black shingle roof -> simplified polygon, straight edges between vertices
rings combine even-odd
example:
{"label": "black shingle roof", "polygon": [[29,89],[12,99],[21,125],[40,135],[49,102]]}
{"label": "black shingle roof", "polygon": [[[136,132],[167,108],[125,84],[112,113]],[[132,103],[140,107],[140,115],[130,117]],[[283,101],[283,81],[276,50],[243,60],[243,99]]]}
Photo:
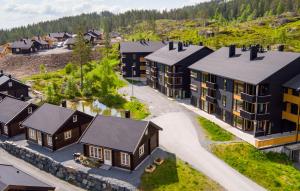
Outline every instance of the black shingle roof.
{"label": "black shingle roof", "polygon": [[284,84],[283,83],[283,87],[286,87],[291,88],[296,90],[300,90],[300,74],[298,74],[298,75],[294,77],[288,81]]}
{"label": "black shingle roof", "polygon": [[12,77],[10,79],[9,76],[6,74],[2,74],[4,75],[0,74],[0,86],[4,84],[10,80],[11,80],[24,85],[24,86],[28,86],[17,79]]}
{"label": "black shingle roof", "polygon": [[184,46],[182,51],[178,51],[178,44],[176,43],[174,43],[174,48],[171,50],[169,50],[169,46],[166,46],[160,49],[145,57],[145,59],[160,63],[165,64],[170,66],[175,64],[181,61],[191,55],[204,48],[206,48],[204,46],[200,46],[190,45],[188,47]]}
{"label": "black shingle roof", "polygon": [[136,41],[134,42],[121,42],[120,47],[120,52],[123,53],[151,53],[169,44],[168,43],[167,41],[161,42],[163,41]]}
{"label": "black shingle roof", "polygon": [[48,45],[48,43],[41,38],[39,37],[33,37],[33,40],[42,45]]}
{"label": "black shingle roof", "polygon": [[98,115],[94,119],[86,131],[83,135],[80,142],[83,143],[101,146],[113,149],[132,153],[135,151],[136,147],[139,143],[140,139],[148,126],[149,122],[143,121],[138,121],[130,119],[110,116],[106,116]]}
{"label": "black shingle roof", "polygon": [[30,104],[19,100],[8,97],[6,97],[1,101],[0,102],[0,122],[4,123],[5,124],[12,120],[18,114],[26,108],[26,107]]}
{"label": "black shingle roof", "polygon": [[284,52],[274,51],[270,51],[263,53],[258,53],[257,59],[250,61],[250,51],[246,51],[244,52],[240,49],[236,49],[236,56],[229,58],[229,48],[223,47],[193,64],[189,68],[194,70],[207,72],[216,75],[224,77],[249,83],[254,85],[258,84],[269,77],[295,60],[300,58],[300,53]]}
{"label": "black shingle roof", "polygon": [[11,165],[4,164],[0,164],[0,191],[2,191],[4,190],[8,187],[14,187],[23,186],[29,188],[47,188],[50,190],[54,190],[54,187],[48,185],[42,182],[26,173],[16,168]]}
{"label": "black shingle roof", "polygon": [[54,33],[49,33],[49,35],[48,36],[52,38],[62,38],[66,35],[68,37],[72,37],[72,35],[68,33],[62,32],[58,32]]}
{"label": "black shingle roof", "polygon": [[21,124],[24,125],[24,126],[38,130],[46,133],[52,135],[75,113],[76,112],[70,109],[46,103],[39,108]]}
{"label": "black shingle roof", "polygon": [[29,49],[33,46],[33,42],[29,39],[21,39],[23,40],[15,41],[13,42],[11,48],[16,48],[25,49]]}

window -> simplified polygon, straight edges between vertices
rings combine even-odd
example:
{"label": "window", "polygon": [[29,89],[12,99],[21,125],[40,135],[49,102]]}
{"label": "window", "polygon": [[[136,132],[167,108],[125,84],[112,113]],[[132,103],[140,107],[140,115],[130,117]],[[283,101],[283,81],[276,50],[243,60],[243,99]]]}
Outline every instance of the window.
{"label": "window", "polygon": [[244,91],[244,85],[242,83],[236,82],[234,84],[234,93],[238,95],[242,94],[240,93]]}
{"label": "window", "polygon": [[241,117],[234,115],[234,126],[241,129],[243,128],[243,119]]}
{"label": "window", "polygon": [[32,107],[28,107],[28,114],[32,114]]}
{"label": "window", "polygon": [[197,72],[193,71],[191,71],[191,77],[193,78],[197,78]]}
{"label": "window", "polygon": [[206,97],[208,94],[207,93],[207,89],[205,88],[201,88],[201,95],[202,97]]}
{"label": "window", "polygon": [[144,153],[144,143],[143,145],[139,147],[139,157],[141,157]]}
{"label": "window", "polygon": [[136,75],[136,71],[134,69],[133,71],[133,75],[135,76]]}
{"label": "window", "polygon": [[77,122],[77,115],[73,115],[73,123]]}
{"label": "window", "polygon": [[8,126],[6,124],[4,127],[4,134],[8,135]]}
{"label": "window", "polygon": [[29,138],[33,140],[36,140],[36,131],[33,129],[29,129]]}
{"label": "window", "polygon": [[243,101],[238,100],[234,99],[233,104],[233,110],[239,112],[240,112],[241,109],[242,111],[243,105]]}
{"label": "window", "polygon": [[190,84],[190,89],[193,91],[198,91],[197,85],[193,84]]}
{"label": "window", "polygon": [[135,59],[136,61],[136,54],[134,54],[132,56],[134,61]]}
{"label": "window", "polygon": [[145,135],[148,135],[148,127],[145,131]]}
{"label": "window", "polygon": [[71,138],[72,136],[72,131],[70,130],[65,132],[64,133],[64,139],[66,140]]}
{"label": "window", "polygon": [[91,146],[90,145],[89,150],[90,155],[89,156],[93,158],[100,159],[102,159],[102,148],[93,146]]}
{"label": "window", "polygon": [[225,108],[226,106],[226,104],[227,100],[225,95],[222,95],[222,104]]}
{"label": "window", "polygon": [[227,80],[225,78],[224,80],[223,84],[224,82],[224,88],[223,86],[224,90],[227,90]]}
{"label": "window", "polygon": [[136,62],[133,62],[133,63],[132,67],[136,67],[137,66]]}
{"label": "window", "polygon": [[126,153],[122,153],[121,151],[121,165],[126,166],[130,166],[130,155]]}
{"label": "window", "polygon": [[226,110],[222,110],[222,120],[225,121],[226,121]]}
{"label": "window", "polygon": [[208,81],[208,74],[204,73],[202,73],[202,82],[204,82]]}
{"label": "window", "polygon": [[53,146],[52,137],[53,136],[47,135],[47,142],[48,146]]}
{"label": "window", "polygon": [[13,83],[12,82],[8,82],[8,86],[11,87],[13,86]]}

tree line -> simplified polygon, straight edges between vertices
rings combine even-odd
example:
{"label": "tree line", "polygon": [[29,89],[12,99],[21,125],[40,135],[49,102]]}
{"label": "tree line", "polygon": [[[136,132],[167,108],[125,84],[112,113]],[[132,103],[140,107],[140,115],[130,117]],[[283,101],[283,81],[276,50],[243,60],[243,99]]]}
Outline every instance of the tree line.
{"label": "tree line", "polygon": [[129,31],[136,24],[142,21],[154,21],[160,19],[171,19],[175,20],[190,19],[216,19],[228,21],[236,20],[237,21],[242,21],[249,20],[264,16],[273,15],[279,15],[285,12],[295,12],[300,13],[300,0],[211,0],[210,2],[206,2],[191,6],[186,6],[182,8],[161,11],[153,10],[132,10],[117,14],[106,11],[98,13],[82,14],[77,16],[65,17],[55,20],[38,23],[6,30],[0,30],[0,44],[13,41],[22,38],[30,37],[38,35],[46,35],[52,32],[65,32],[76,33],[80,28],[85,30],[93,28],[99,29],[102,28],[106,28],[110,31],[116,30]]}

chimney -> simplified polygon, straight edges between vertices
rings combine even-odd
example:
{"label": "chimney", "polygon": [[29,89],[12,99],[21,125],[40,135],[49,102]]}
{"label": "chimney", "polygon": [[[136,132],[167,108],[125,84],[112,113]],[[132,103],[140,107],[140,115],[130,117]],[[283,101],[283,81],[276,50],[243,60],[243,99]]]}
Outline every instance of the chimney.
{"label": "chimney", "polygon": [[268,52],[269,51],[271,50],[271,46],[269,44],[267,47]]}
{"label": "chimney", "polygon": [[8,76],[11,80],[12,76],[11,75]]}
{"label": "chimney", "polygon": [[242,49],[240,50],[245,51],[247,50],[247,49],[245,45],[242,45]]}
{"label": "chimney", "polygon": [[28,44],[27,43],[25,39],[23,40],[24,44]]}
{"label": "chimney", "polygon": [[230,45],[229,48],[229,56],[230,58],[235,56],[236,50],[236,46],[234,45]]}
{"label": "chimney", "polygon": [[203,46],[203,42],[199,42],[199,46]]}
{"label": "chimney", "polygon": [[284,50],[284,45],[279,45],[278,47],[278,51],[283,52]]}
{"label": "chimney", "polygon": [[183,43],[182,42],[178,42],[178,52],[183,50]]}
{"label": "chimney", "polygon": [[4,74],[3,70],[0,70],[0,77],[4,75]]}
{"label": "chimney", "polygon": [[66,100],[64,100],[61,102],[61,106],[65,108],[67,107],[67,103]]}
{"label": "chimney", "polygon": [[174,46],[174,45],[173,41],[170,41],[169,44],[169,50],[173,50]]}
{"label": "chimney", "polygon": [[129,110],[126,110],[125,113],[125,118],[131,118],[131,116],[129,115],[131,115]]}
{"label": "chimney", "polygon": [[256,46],[252,46],[250,50],[250,60],[255,60],[257,57],[258,50]]}
{"label": "chimney", "polygon": [[22,101],[25,101],[25,98],[23,94],[20,96],[20,100]]}

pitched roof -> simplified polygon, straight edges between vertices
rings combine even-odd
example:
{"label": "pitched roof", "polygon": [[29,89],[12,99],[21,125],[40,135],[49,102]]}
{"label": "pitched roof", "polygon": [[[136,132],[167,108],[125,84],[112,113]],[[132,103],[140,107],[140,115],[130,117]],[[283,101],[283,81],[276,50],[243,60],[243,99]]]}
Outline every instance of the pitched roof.
{"label": "pitched roof", "polygon": [[54,189],[54,187],[50,186],[49,185],[42,182],[26,173],[16,168],[11,165],[4,164],[0,164],[0,190],[2,191],[6,189],[6,188],[10,186],[14,186],[18,187],[19,186],[32,187],[43,188]]}
{"label": "pitched roof", "polygon": [[37,42],[42,45],[48,45],[48,43],[41,38],[39,37],[33,37],[33,40]]}
{"label": "pitched roof", "polygon": [[89,32],[87,33],[91,33],[97,36],[100,36],[101,35],[101,31],[93,29],[91,29],[87,31]]}
{"label": "pitched roof", "polygon": [[286,87],[291,88],[296,90],[300,90],[300,74],[297,75],[285,83],[284,82],[283,87]]}
{"label": "pitched roof", "polygon": [[64,32],[58,32],[54,33],[49,33],[49,35],[48,36],[52,38],[62,38],[66,35],[68,37],[72,37],[72,35],[68,33]]}
{"label": "pitched roof", "polygon": [[6,97],[1,101],[0,102],[0,122],[4,123],[5,124],[12,120],[18,114],[26,108],[26,107],[30,104],[19,100],[8,97]]}
{"label": "pitched roof", "polygon": [[73,115],[76,112],[70,109],[58,106],[46,103],[39,108],[21,124],[24,125],[24,126],[38,130],[46,133],[52,135]]}
{"label": "pitched roof", "polygon": [[168,65],[173,65],[179,62],[200,50],[206,47],[202,46],[190,45],[188,47],[184,46],[182,51],[178,51],[178,43],[174,43],[173,49],[171,50],[169,50],[169,46],[166,46],[160,49],[145,57],[145,59],[160,63]]}
{"label": "pitched roof", "polygon": [[17,79],[16,79],[12,77],[11,78],[7,75],[5,74],[1,74],[0,72],[0,86],[4,84],[10,80],[14,81],[21,84],[25,86],[27,86],[27,85],[23,83]]}
{"label": "pitched roof", "polygon": [[[74,45],[75,44],[77,39],[75,38],[77,37],[71,37],[73,38],[68,38],[64,44],[67,45]],[[87,35],[85,35],[84,38],[88,43],[91,39],[91,36]]]}
{"label": "pitched roof", "polygon": [[91,123],[87,129],[82,137],[80,142],[88,144],[96,145],[118,150],[133,153],[138,145],[140,139],[144,133],[147,127],[149,122],[144,121],[140,121],[124,118],[108,116],[97,115]]}
{"label": "pitched roof", "polygon": [[14,41],[11,47],[14,48],[26,49],[30,49],[32,47],[33,43],[30,39],[20,39],[22,40]]}
{"label": "pitched roof", "polygon": [[206,72],[232,79],[237,80],[243,81],[254,85],[258,84],[275,73],[295,60],[300,58],[300,53],[285,52],[275,51],[270,51],[263,53],[258,53],[257,59],[250,61],[250,51],[241,51],[241,49],[236,49],[236,56],[229,58],[229,47],[223,47],[193,64],[189,68],[194,70]]}
{"label": "pitched roof", "polygon": [[136,41],[134,42],[121,42],[120,47],[120,52],[123,53],[151,53],[169,44],[168,43],[167,41],[161,42],[163,41]]}

